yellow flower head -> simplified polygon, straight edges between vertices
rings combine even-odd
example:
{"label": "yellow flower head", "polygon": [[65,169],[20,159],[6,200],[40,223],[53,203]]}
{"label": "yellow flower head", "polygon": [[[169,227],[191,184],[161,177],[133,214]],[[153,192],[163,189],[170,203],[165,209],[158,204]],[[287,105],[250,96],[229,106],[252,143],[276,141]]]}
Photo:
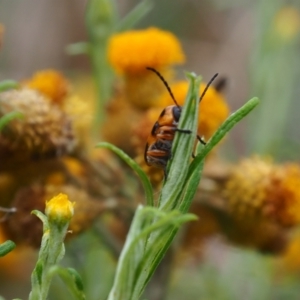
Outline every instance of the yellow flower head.
{"label": "yellow flower head", "polygon": [[269,161],[254,157],[242,161],[234,168],[230,177],[225,186],[225,190],[224,195],[228,202],[228,207],[231,214],[239,219],[250,220],[248,219],[257,220],[258,218],[271,221],[283,227],[294,226],[300,223],[300,167],[295,164],[277,165],[273,164]]}
{"label": "yellow flower head", "polygon": [[183,63],[185,59],[181,46],[177,38],[172,33],[155,28],[154,27],[143,30],[134,30],[116,34],[110,39],[108,47],[108,59],[115,70],[121,73],[144,73],[147,66],[150,66],[154,68],[159,68],[170,65],[170,64]]}
{"label": "yellow flower head", "polygon": [[299,273],[300,269],[300,255],[299,257],[300,249],[300,238],[299,234],[296,234],[291,240],[287,246],[286,250],[283,254],[281,262],[282,264],[281,266],[288,271],[296,272]]}
{"label": "yellow flower head", "polygon": [[247,220],[247,221],[259,218],[262,215],[267,193],[267,187],[269,186],[270,176],[274,170],[274,166],[270,160],[262,159],[258,157],[251,157],[253,158],[244,159],[234,167],[224,189],[224,195],[227,202],[229,212],[237,219],[242,220]]}
{"label": "yellow flower head", "polygon": [[269,207],[268,211],[271,217],[275,218],[275,220],[283,226],[294,226],[300,223],[300,166],[291,163],[278,167],[276,171],[271,173],[270,180],[270,185],[267,190],[267,198],[266,203]]}
{"label": "yellow flower head", "polygon": [[[211,86],[207,91],[205,95],[200,104],[199,111],[200,111],[199,115],[198,128],[199,134],[204,136],[206,139],[210,138],[213,134],[227,117],[229,113],[229,108],[226,102],[224,97]],[[187,95],[188,89],[188,81],[180,81],[170,86],[175,98],[179,105],[183,105]],[[158,101],[163,107],[174,104],[168,92],[166,90]],[[206,86],[203,82],[200,86],[199,94],[201,95]]]}
{"label": "yellow flower head", "polygon": [[[83,189],[70,185],[66,184],[66,185],[57,186],[51,185],[46,185],[46,195],[48,199],[53,195],[57,195],[58,190],[64,194],[60,194],[54,198],[58,197],[60,195],[67,196],[71,199],[76,199],[76,208],[73,216],[69,224],[69,228],[72,232],[73,237],[77,234],[91,227],[94,220],[107,209],[106,203],[102,201],[98,201],[93,198]],[[62,210],[62,213],[58,212],[62,215],[64,212],[68,214],[73,211],[74,203],[64,200],[62,205],[60,201],[58,201],[53,205],[55,210],[59,209]]]}
{"label": "yellow flower head", "polygon": [[46,207],[45,212],[48,217],[50,221],[58,223],[68,223],[71,219],[74,214],[74,203],[69,200],[67,195],[61,193],[54,197],[50,200],[46,202]]}
{"label": "yellow flower head", "polygon": [[63,110],[72,120],[74,131],[76,136],[78,140],[79,146],[87,148],[90,144],[90,134],[94,117],[95,110],[94,105],[89,99],[80,97],[80,96],[73,94],[72,96],[68,96],[65,101],[63,106]]}
{"label": "yellow flower head", "polygon": [[31,79],[25,80],[25,85],[30,88],[38,91],[49,98],[52,102],[58,104],[62,104],[64,97],[68,94],[69,88],[69,84],[66,78],[58,71],[49,69],[35,73]]}
{"label": "yellow flower head", "polygon": [[230,230],[224,230],[230,240],[238,245],[254,248],[266,253],[279,253],[285,248],[287,240],[286,231],[279,219],[274,212],[281,209],[279,201],[274,203],[269,192],[274,186],[272,178],[273,176],[281,166],[275,165],[270,159],[262,158],[256,156],[243,160],[234,167],[224,187],[223,195],[225,200],[225,207],[228,211],[231,222],[228,222],[231,226]]}

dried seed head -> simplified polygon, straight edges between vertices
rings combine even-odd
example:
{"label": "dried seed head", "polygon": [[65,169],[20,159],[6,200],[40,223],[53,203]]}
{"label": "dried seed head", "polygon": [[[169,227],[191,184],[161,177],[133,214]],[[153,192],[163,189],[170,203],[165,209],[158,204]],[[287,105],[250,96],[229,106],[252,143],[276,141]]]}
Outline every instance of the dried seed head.
{"label": "dried seed head", "polygon": [[0,134],[0,146],[3,152],[14,153],[18,153],[23,156],[29,156],[60,155],[71,152],[74,148],[76,144],[70,119],[56,106],[49,103],[44,97],[34,90],[27,89],[11,90],[0,94],[0,117],[12,111],[18,111],[22,113],[23,119],[14,119],[4,128]]}

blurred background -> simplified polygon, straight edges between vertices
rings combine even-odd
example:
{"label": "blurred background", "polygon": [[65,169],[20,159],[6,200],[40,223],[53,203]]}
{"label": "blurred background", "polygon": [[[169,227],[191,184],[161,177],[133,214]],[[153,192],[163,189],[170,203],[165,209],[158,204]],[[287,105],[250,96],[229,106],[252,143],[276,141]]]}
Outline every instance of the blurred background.
{"label": "blurred background", "polygon": [[[289,162],[299,168],[300,133],[299,129],[300,59],[300,0],[257,0],[253,1],[247,0],[153,0],[151,10],[138,22],[134,25],[134,29],[143,29],[154,26],[173,33],[179,40],[186,57],[186,62],[176,68],[176,79],[184,79],[184,71],[192,71],[203,76],[206,83],[216,71],[226,80],[222,92],[231,111],[235,111],[254,95],[261,99],[261,104],[234,129],[218,149],[218,166],[208,170],[210,182],[201,188],[208,192],[211,183],[232,193],[231,186],[225,185],[239,172],[260,175],[249,181],[254,190],[260,181],[273,172],[284,173],[279,167],[274,172],[270,164],[279,165]],[[217,299],[299,299],[300,259],[300,240],[298,232],[300,217],[291,225],[270,228],[269,224],[261,223],[255,229],[261,232],[271,230],[272,242],[241,242],[239,234],[250,239],[258,233],[247,225],[242,233],[234,234],[224,224],[223,208],[219,206],[219,197],[213,195],[214,207],[194,207],[209,229],[204,233],[207,243],[193,244],[193,250],[185,250],[188,254],[175,256],[168,275],[169,289],[148,295],[148,299]],[[87,1],[79,0],[66,1],[12,0],[0,0],[0,23],[5,27],[0,54],[0,80],[11,79],[21,82],[39,70],[56,69],[67,77],[76,92],[81,92],[81,97],[94,97],[96,90],[92,80],[93,67],[88,55],[71,55],[66,52],[68,45],[89,39],[85,12]],[[90,230],[69,242],[69,251],[64,263],[79,269],[86,285],[88,299],[105,299],[112,281],[117,254],[113,254],[114,244],[107,241],[109,234],[100,230]],[[0,283],[0,294],[8,299],[12,297],[24,297],[29,290],[29,276],[32,266],[29,262],[20,268],[25,272],[14,272],[23,261],[36,255],[34,250],[26,248],[17,258],[2,264],[4,283]],[[119,166],[112,157],[112,163],[107,167],[109,175],[101,177],[99,186],[109,186],[110,175],[116,186],[126,186],[121,191],[114,187],[114,192],[101,194],[101,198],[131,198],[142,199],[138,184],[128,169],[115,180]],[[117,212],[114,216],[107,216],[102,219],[122,243],[131,214]],[[300,179],[298,169],[288,193],[281,192],[279,199],[295,199],[300,203]],[[135,0],[118,0],[115,4],[119,20],[124,17],[141,1]],[[51,299],[66,299],[61,282],[57,280]],[[270,158],[273,163],[251,160],[253,155]],[[220,232],[234,241],[234,246],[219,237]],[[89,178],[98,173],[92,168],[83,175]],[[272,182],[271,187],[282,184],[278,176]],[[197,236],[199,227],[191,229],[191,237]],[[95,159],[102,164],[108,157],[104,155]],[[126,220],[125,225],[114,221],[114,217]],[[238,168],[227,174],[228,164]],[[249,158],[247,165],[239,164],[239,160]],[[300,205],[292,208],[300,216]],[[233,227],[242,226],[235,219]],[[249,171],[253,166],[258,166],[259,170]],[[256,195],[254,191],[249,201],[253,200]],[[110,127],[119,126],[111,121]],[[90,164],[83,164],[85,168],[90,168]],[[199,189],[200,198],[204,191]],[[116,95],[119,86],[114,87]],[[99,276],[99,270],[106,270]],[[241,185],[236,183],[235,190]]]}

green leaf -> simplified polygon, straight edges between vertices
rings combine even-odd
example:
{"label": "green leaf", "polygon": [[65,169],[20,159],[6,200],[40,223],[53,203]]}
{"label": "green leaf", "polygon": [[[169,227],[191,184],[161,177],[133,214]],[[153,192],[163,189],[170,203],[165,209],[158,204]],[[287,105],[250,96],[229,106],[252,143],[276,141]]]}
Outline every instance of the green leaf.
{"label": "green leaf", "polygon": [[4,243],[0,244],[0,257],[2,257],[9,253],[10,252],[16,247],[15,243],[10,240],[5,241]]}
{"label": "green leaf", "polygon": [[[140,205],[137,209],[122,252],[120,256],[113,287],[110,293],[109,299],[129,299],[133,300],[139,298],[144,290],[147,283],[164,254],[161,253],[167,238],[172,231],[180,227],[182,223],[195,219],[195,216],[190,214],[182,215],[179,211],[163,212],[157,208],[148,207],[144,207]],[[150,226],[149,219],[154,220]]]}
{"label": "green leaf", "polygon": [[23,118],[23,114],[19,112],[15,111],[8,113],[1,117],[0,120],[0,131],[11,121],[17,118],[19,119]]}
{"label": "green leaf", "polygon": [[192,201],[193,200],[197,190],[201,177],[204,164],[204,161],[201,161],[196,167],[194,171],[191,176],[189,176],[184,189],[179,209],[182,213],[186,213],[189,211]]}
{"label": "green leaf", "polygon": [[168,178],[164,185],[159,198],[159,204],[162,210],[168,211],[178,207],[180,204],[180,196],[184,187],[189,167],[189,163],[191,159],[197,133],[198,115],[199,89],[201,78],[196,76],[194,73],[187,73],[187,77],[189,78],[190,82],[188,93],[186,99],[180,119],[178,127],[180,129],[191,130],[192,134],[186,134],[178,132],[175,136],[172,149],[172,153],[173,157],[170,159],[167,170]]}
{"label": "green leaf", "polygon": [[43,228],[44,232],[49,229],[48,219],[46,215],[41,212],[37,210],[34,210],[30,213],[35,215],[43,222],[44,230]]}
{"label": "green leaf", "polygon": [[83,283],[81,277],[77,271],[76,270],[72,268],[69,268],[67,269],[70,275],[73,279],[77,289],[80,291],[83,291]]}
{"label": "green leaf", "polygon": [[84,293],[83,292],[83,283],[81,277],[77,271],[75,269],[71,268],[64,268],[57,265],[50,267],[49,274],[52,278],[55,274],[59,275],[71,292],[75,298],[76,299],[81,300],[85,300],[86,298]]}
{"label": "green leaf", "polygon": [[16,81],[10,80],[4,80],[6,81],[1,81],[0,84],[0,92],[3,92],[10,89],[15,89],[19,87],[19,85]]}
{"label": "green leaf", "polygon": [[203,161],[206,156],[222,139],[235,125],[255,108],[259,103],[259,99],[255,97],[251,99],[239,109],[235,112],[230,115],[219,128],[216,132],[202,149],[193,161],[189,169],[188,177],[192,176],[193,173],[197,170],[197,166]]}
{"label": "green leaf", "polygon": [[152,185],[151,184],[147,176],[138,164],[125,153],[120,149],[110,143],[102,142],[98,144],[97,143],[96,147],[109,149],[114,152],[126,163],[137,173],[140,178],[141,181],[145,191],[146,199],[146,204],[149,206],[154,206],[153,191]]}
{"label": "green leaf", "polygon": [[37,286],[41,286],[42,284],[42,279],[44,267],[44,264],[42,260],[40,259],[39,259],[36,264],[35,268],[32,275],[33,280]]}
{"label": "green leaf", "polygon": [[149,13],[149,12],[153,7],[153,1],[147,0],[143,0],[134,7],[122,20],[118,22],[115,31],[123,31],[131,29],[134,25],[138,23],[145,15]]}

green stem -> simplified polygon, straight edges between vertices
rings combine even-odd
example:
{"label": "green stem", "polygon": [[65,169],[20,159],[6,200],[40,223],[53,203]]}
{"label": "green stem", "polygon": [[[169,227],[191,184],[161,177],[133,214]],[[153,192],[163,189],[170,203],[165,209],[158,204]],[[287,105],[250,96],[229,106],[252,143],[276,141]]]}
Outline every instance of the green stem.
{"label": "green stem", "polygon": [[89,0],[86,13],[86,22],[89,38],[89,53],[92,65],[96,87],[97,97],[96,105],[94,134],[97,136],[99,132],[99,128],[104,118],[104,106],[110,97],[113,77],[113,74],[107,58],[107,46],[108,40],[112,33],[116,22],[116,9],[114,1],[110,0]]}
{"label": "green stem", "polygon": [[36,211],[32,212],[39,217],[43,222],[44,228],[44,232],[40,249],[38,261],[32,274],[32,290],[29,297],[29,300],[46,300],[48,295],[49,290],[52,279],[52,275],[48,271],[61,260],[64,254],[64,246],[63,242],[66,234],[69,223],[66,223],[62,225],[55,223],[49,222],[46,216],[40,212]]}

